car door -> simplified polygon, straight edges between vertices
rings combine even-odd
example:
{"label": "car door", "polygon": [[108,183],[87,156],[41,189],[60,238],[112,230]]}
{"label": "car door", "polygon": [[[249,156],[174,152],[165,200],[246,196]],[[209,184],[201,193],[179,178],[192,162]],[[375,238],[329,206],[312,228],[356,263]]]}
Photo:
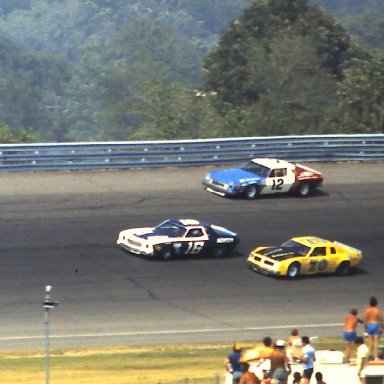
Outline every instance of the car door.
{"label": "car door", "polygon": [[185,235],[183,245],[183,254],[188,255],[196,255],[205,252],[207,244],[208,236],[204,227],[194,227],[188,229]]}
{"label": "car door", "polygon": [[332,268],[332,264],[329,259],[328,253],[330,248],[326,246],[317,246],[312,249],[307,258],[306,269],[305,274],[312,274],[329,272]]}
{"label": "car door", "polygon": [[295,180],[295,175],[291,168],[278,168],[272,169],[269,175],[265,181],[265,185],[260,194],[268,194],[285,193],[289,191],[291,187]]}

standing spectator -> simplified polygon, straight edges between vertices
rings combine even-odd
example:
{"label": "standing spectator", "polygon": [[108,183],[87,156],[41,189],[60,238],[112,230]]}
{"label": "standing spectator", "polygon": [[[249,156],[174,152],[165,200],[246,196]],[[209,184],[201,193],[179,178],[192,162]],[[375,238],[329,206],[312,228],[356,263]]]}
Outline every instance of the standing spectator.
{"label": "standing spectator", "polygon": [[242,374],[239,380],[239,384],[261,384],[260,380],[254,373],[249,371],[250,364],[245,359],[244,361],[242,357],[240,360],[240,366],[242,373]]}
{"label": "standing spectator", "polygon": [[227,371],[231,374],[232,374],[232,380],[233,384],[237,384],[242,374],[240,367],[240,360],[241,356],[242,348],[241,344],[237,343],[235,343],[232,348],[232,352],[225,360],[224,365]]}
{"label": "standing spectator", "polygon": [[366,384],[365,375],[365,369],[368,359],[369,350],[368,348],[364,343],[364,339],[361,337],[356,337],[355,343],[357,347],[356,362],[357,370],[357,374],[359,378],[361,384]]}
{"label": "standing spectator", "polygon": [[302,340],[303,347],[302,351],[302,355],[299,359],[299,361],[301,361],[303,365],[303,376],[302,383],[305,384],[309,384],[311,378],[313,374],[314,367],[314,363],[316,360],[315,354],[315,350],[310,343],[309,337],[303,335]]}
{"label": "standing spectator", "polygon": [[349,314],[345,317],[344,322],[343,339],[346,344],[345,353],[345,361],[349,364],[353,344],[357,336],[356,332],[356,328],[359,323],[363,323],[363,321],[357,317],[358,312],[356,308],[352,308]]}
{"label": "standing spectator", "polygon": [[296,362],[297,358],[301,356],[302,354],[302,345],[301,336],[299,336],[299,331],[295,328],[291,330],[291,333],[287,340],[287,355],[290,361],[292,362]]}
{"label": "standing spectator", "polygon": [[275,344],[274,349],[269,358],[271,367],[270,372],[270,376],[274,384],[281,384],[286,383],[288,376],[291,372],[291,369],[288,358],[284,350],[285,346],[285,342],[282,340],[277,340]]}
{"label": "standing spectator", "polygon": [[365,309],[364,316],[364,322],[367,335],[368,333],[368,338],[369,358],[377,361],[378,355],[378,349],[379,337],[382,332],[383,326],[383,317],[381,311],[378,307],[378,302],[376,297],[372,296],[369,302],[369,306]]}
{"label": "standing spectator", "polygon": [[321,372],[316,372],[315,377],[316,380],[316,384],[326,384],[323,380],[323,376]]}

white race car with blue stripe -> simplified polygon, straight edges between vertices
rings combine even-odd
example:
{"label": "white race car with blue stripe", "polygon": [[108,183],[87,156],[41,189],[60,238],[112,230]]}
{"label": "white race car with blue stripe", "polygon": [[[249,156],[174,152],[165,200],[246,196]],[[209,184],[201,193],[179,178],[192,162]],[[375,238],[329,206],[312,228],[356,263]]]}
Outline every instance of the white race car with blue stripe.
{"label": "white race car with blue stripe", "polygon": [[136,254],[160,258],[166,260],[176,256],[189,255],[200,255],[207,254],[217,257],[222,257],[230,253],[235,247],[239,241],[237,234],[223,227],[206,223],[193,219],[169,219],[161,223],[155,227],[151,227],[127,229],[120,232],[117,241],[117,245],[130,252]]}
{"label": "white race car with blue stripe", "polygon": [[239,168],[235,168],[222,170],[214,170],[208,173],[201,182],[208,191],[224,196],[244,196],[249,199],[253,199],[260,195],[286,193],[294,193],[302,197],[306,197],[323,182],[323,177],[321,173],[313,169],[301,164],[293,163],[283,160],[266,158],[254,158]]}

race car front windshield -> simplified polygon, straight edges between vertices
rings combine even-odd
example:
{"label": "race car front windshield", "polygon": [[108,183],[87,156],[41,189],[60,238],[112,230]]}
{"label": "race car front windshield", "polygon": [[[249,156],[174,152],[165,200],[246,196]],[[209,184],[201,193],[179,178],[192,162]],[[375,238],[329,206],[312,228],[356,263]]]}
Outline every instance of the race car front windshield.
{"label": "race car front windshield", "polygon": [[266,177],[268,177],[270,170],[269,168],[264,166],[260,164],[255,163],[252,161],[250,161],[246,163],[240,168],[243,170],[247,170],[245,171],[251,172],[259,176]]}
{"label": "race car front windshield", "polygon": [[168,220],[167,220],[155,227],[155,231],[154,232],[159,235],[161,235],[173,237],[183,237],[186,232],[186,228],[179,226],[172,222]]}
{"label": "race car front windshield", "polygon": [[288,240],[281,245],[281,248],[286,251],[287,251],[296,255],[303,256],[307,255],[311,248],[307,246],[297,242],[293,240]]}

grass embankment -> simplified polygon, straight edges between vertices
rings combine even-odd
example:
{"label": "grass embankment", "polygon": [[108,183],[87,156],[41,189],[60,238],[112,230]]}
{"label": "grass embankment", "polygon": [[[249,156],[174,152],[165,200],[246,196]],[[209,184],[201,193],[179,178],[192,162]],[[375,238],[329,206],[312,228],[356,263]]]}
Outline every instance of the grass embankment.
{"label": "grass embankment", "polygon": [[[184,378],[195,379],[201,379],[198,383],[204,382],[213,384],[217,376],[222,377],[224,373],[223,366],[224,358],[231,352],[231,344],[215,344],[169,345],[142,347],[114,347],[99,349],[86,349],[52,350],[50,356],[50,383],[55,384],[93,384],[97,383],[110,384],[131,384],[144,383],[148,384],[184,382]],[[17,352],[0,352],[0,383],[9,384],[40,384],[45,382],[45,355],[41,352]],[[318,340],[314,345],[318,349],[343,349],[343,341],[336,339]]]}

